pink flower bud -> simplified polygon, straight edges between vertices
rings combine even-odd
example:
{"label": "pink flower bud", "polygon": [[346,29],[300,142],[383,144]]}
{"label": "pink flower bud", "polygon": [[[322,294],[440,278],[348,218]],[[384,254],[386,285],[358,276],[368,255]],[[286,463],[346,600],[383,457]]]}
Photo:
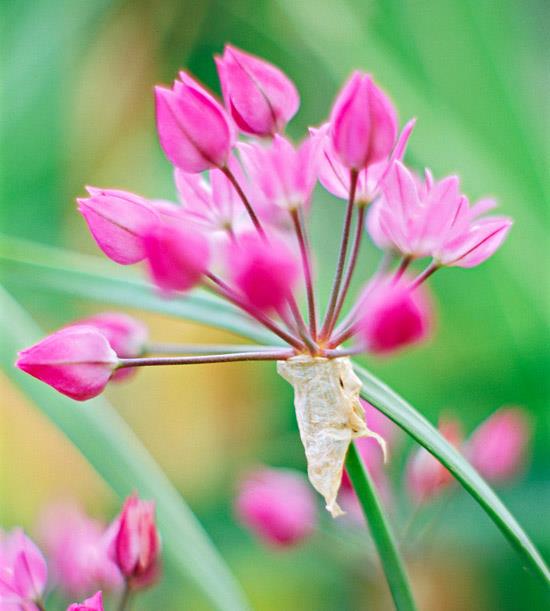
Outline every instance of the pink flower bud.
{"label": "pink flower bud", "polygon": [[223,56],[215,57],[225,104],[233,119],[240,130],[248,134],[259,136],[268,136],[283,131],[286,124],[297,112],[299,105],[299,95],[294,85],[282,71],[264,60],[244,52],[227,44]]}
{"label": "pink flower bud", "polygon": [[103,391],[118,363],[118,357],[103,334],[92,326],[80,325],[62,329],[19,353],[16,364],[18,368],[48,384],[60,392],[78,401],[83,401],[98,395]]}
{"label": "pink flower bud", "polygon": [[159,218],[153,207],[144,199],[139,196],[122,191],[107,189],[99,189],[88,187],[90,198],[78,198],[78,208],[84,217],[93,236],[98,245],[107,256],[119,264],[126,265],[140,262],[145,256],[142,240],[145,230]]}
{"label": "pink flower bud", "polygon": [[485,479],[491,482],[501,482],[511,478],[519,471],[524,461],[526,448],[530,436],[529,423],[525,412],[519,408],[503,408],[493,414],[475,430],[466,446],[466,454],[473,465]]}
{"label": "pink flower bud", "polygon": [[56,504],[48,507],[41,516],[40,527],[46,551],[50,560],[54,580],[67,595],[73,598],[78,598],[98,588],[113,590],[122,586],[122,577],[118,568],[109,555],[110,536],[105,525],[87,516],[76,506],[69,504]]}
{"label": "pink flower bud", "polygon": [[208,242],[201,233],[187,228],[184,222],[175,219],[171,222],[166,220],[151,227],[144,238],[144,244],[149,270],[153,280],[160,290],[168,294],[177,291],[188,291],[200,282],[203,275],[207,270],[210,262],[210,250]]}
{"label": "pink flower bud", "polygon": [[28,609],[33,611],[38,608],[31,603],[41,599],[45,589],[47,580],[47,567],[43,556],[38,548],[24,533],[22,529],[18,528],[4,534],[0,529],[0,609]]}
{"label": "pink flower bud", "polygon": [[358,330],[359,341],[363,343],[368,351],[379,354],[386,354],[413,344],[421,342],[427,338],[433,325],[433,317],[426,287],[422,286],[411,292],[406,285],[411,281],[405,277],[395,285],[389,277],[369,284],[360,298],[362,312]]}
{"label": "pink flower bud", "polygon": [[[443,465],[424,448],[419,448],[409,459],[407,466],[406,474],[408,491],[415,502],[420,504],[430,501],[453,483],[453,476]],[[438,428],[442,435],[454,446],[458,447],[462,440],[462,433],[460,424],[457,420],[447,419],[441,421]]]}
{"label": "pink flower bud", "polygon": [[397,134],[397,119],[396,112],[391,102],[386,96],[374,83],[370,75],[359,72],[355,72],[344,86],[336,100],[331,113],[331,139],[334,152],[346,168],[358,171],[376,162],[388,157],[395,143]]}
{"label": "pink flower bud", "polygon": [[115,521],[114,536],[111,548],[111,553],[121,572],[133,588],[143,588],[151,585],[158,579],[160,571],[160,539],[155,523],[155,505],[153,501],[145,501],[140,499],[134,494],[126,499],[120,515]]}
{"label": "pink flower bud", "polygon": [[155,86],[157,128],[161,145],[168,159],[177,167],[185,171],[197,173],[212,168],[225,166],[234,140],[234,136],[230,121],[223,107],[197,82],[185,73],[181,72],[180,77],[181,81],[176,81],[172,89]]}
{"label": "pink flower bud", "polygon": [[[142,355],[148,338],[148,331],[145,325],[132,317],[125,314],[114,312],[104,312],[76,322],[71,325],[87,325],[95,328],[104,335],[112,348],[120,358],[133,358]],[[112,379],[114,381],[120,381],[126,379],[136,371],[131,368],[124,368],[114,372]]]}
{"label": "pink flower bud", "polygon": [[290,470],[261,468],[248,475],[241,483],[235,503],[236,514],[241,523],[268,544],[279,547],[287,547],[295,545],[311,535],[315,527],[317,519],[315,499],[307,480],[300,473]]}
{"label": "pink flower bud", "polygon": [[252,305],[264,311],[277,310],[283,306],[291,295],[299,276],[300,270],[297,258],[284,242],[277,238],[270,238],[268,243],[255,233],[247,233],[240,237],[237,243],[231,244],[228,250],[228,260],[229,270],[234,283]]}
{"label": "pink flower bud", "polygon": [[70,605],[67,609],[67,611],[104,611],[102,592],[98,591],[95,595],[83,601],[83,603],[75,603]]}

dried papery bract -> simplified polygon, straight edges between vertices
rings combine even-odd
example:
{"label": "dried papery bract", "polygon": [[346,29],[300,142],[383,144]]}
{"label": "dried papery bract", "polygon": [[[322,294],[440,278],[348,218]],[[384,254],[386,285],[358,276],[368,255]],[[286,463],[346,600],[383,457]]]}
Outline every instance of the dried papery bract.
{"label": "dried papery bract", "polygon": [[341,482],[345,459],[349,445],[353,439],[361,437],[373,437],[378,441],[385,452],[385,441],[367,427],[359,397],[361,383],[353,371],[351,361],[346,357],[331,360],[304,356],[299,356],[277,364],[278,373],[294,387],[296,415],[302,442],[305,450],[308,466],[308,476],[313,486],[325,499],[327,509],[334,518],[343,513],[336,501]]}

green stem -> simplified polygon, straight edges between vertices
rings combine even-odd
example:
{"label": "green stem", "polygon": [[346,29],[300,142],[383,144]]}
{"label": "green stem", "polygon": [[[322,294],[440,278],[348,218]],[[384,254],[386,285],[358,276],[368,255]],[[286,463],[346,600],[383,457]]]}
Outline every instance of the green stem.
{"label": "green stem", "polygon": [[351,444],[347,455],[346,468],[360,503],[371,532],[372,537],[379,554],[381,562],[394,602],[397,611],[415,611],[416,608],[403,562],[399,554],[394,536],[389,525],[369,474],[364,465],[354,444]]}
{"label": "green stem", "polygon": [[127,581],[124,587],[121,598],[118,605],[118,611],[128,611],[130,608],[130,602],[132,591],[130,585]]}

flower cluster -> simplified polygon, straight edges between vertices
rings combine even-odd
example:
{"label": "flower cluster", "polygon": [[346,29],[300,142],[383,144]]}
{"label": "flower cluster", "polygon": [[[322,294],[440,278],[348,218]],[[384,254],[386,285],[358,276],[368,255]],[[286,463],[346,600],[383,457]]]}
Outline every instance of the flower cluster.
{"label": "flower cluster", "polygon": [[[78,207],[103,254],[122,266],[144,262],[151,281],[165,297],[176,297],[200,285],[225,299],[272,332],[277,344],[249,352],[209,353],[204,348],[160,346],[147,342],[147,333],[140,323],[111,312],[74,323],[20,353],[17,366],[76,400],[86,400],[102,392],[108,381],[127,377],[133,366],[252,360],[284,360],[300,355],[330,359],[360,352],[387,353],[428,337],[432,320],[430,301],[421,284],[440,267],[472,267],[484,261],[501,245],[512,223],[508,217],[484,215],[496,204],[487,198],[471,206],[454,175],[436,181],[427,169],[422,177],[402,163],[415,120],[407,122],[400,134],[397,113],[392,102],[368,73],[354,72],[338,94],[326,123],[312,130],[297,146],[282,134],[299,107],[299,95],[293,83],[282,71],[264,60],[228,45],[216,60],[224,103],[186,72],[182,72],[171,87],[155,87],[157,129],[162,149],[173,166],[179,202],[159,201],[119,190],[88,187],[88,197],[78,199]],[[306,222],[317,180],[337,198],[347,200],[341,242],[332,289],[323,318],[319,318],[313,261]],[[346,303],[365,233],[386,253],[379,270],[364,287],[354,305]],[[415,277],[406,273],[415,260],[429,258],[428,266]],[[304,288],[307,315],[300,309],[300,287]],[[179,356],[151,356],[157,353]]]}
{"label": "flower cluster", "polygon": [[[126,500],[120,513],[110,525],[104,525],[84,514],[74,506],[52,506],[43,516],[41,528],[50,563],[53,584],[66,596],[73,599],[83,597],[96,590],[96,594],[80,603],[71,604],[67,611],[103,611],[103,595],[101,590],[131,592],[154,585],[160,575],[160,538],[155,524],[154,504],[132,495]],[[48,570],[46,561],[40,550],[20,528],[7,533],[0,532],[0,609],[24,609],[30,611],[44,610],[44,597],[48,580]]]}

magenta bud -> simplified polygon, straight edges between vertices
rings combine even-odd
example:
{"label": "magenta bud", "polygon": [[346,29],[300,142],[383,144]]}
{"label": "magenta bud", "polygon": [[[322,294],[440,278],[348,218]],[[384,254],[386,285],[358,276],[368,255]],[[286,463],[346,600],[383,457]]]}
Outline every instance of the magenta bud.
{"label": "magenta bud", "polygon": [[115,523],[114,537],[112,542],[111,553],[120,570],[132,588],[142,588],[152,585],[158,578],[160,574],[160,538],[155,523],[155,505],[153,501],[143,501],[134,494],[127,498],[120,514]]}
{"label": "magenta bud", "polygon": [[230,121],[225,111],[218,101],[197,82],[185,73],[181,72],[180,77],[181,81],[176,81],[172,89],[155,86],[157,128],[161,146],[168,159],[177,167],[187,172],[197,173],[212,168],[225,166],[234,140],[234,136]]}
{"label": "magenta bud", "polygon": [[93,236],[98,245],[107,256],[119,264],[126,265],[140,262],[145,256],[142,241],[144,231],[159,218],[153,207],[142,197],[122,191],[109,189],[99,189],[88,187],[90,198],[78,198],[78,208],[84,217]]}
{"label": "magenta bud", "polygon": [[346,168],[358,171],[389,156],[395,144],[397,135],[397,118],[394,106],[386,96],[374,83],[370,75],[355,71],[339,94],[332,109],[330,121],[330,133],[333,150],[342,163]]}
{"label": "magenta bud", "polygon": [[299,276],[300,270],[297,258],[287,245],[278,238],[270,238],[269,243],[255,233],[248,233],[239,237],[238,242],[231,244],[228,250],[228,261],[229,271],[234,283],[243,294],[251,305],[263,311],[277,310],[284,306],[286,302],[291,296]]}
{"label": "magenta bud", "polygon": [[45,590],[47,579],[47,567],[44,557],[32,540],[25,535],[22,529],[17,528],[6,534],[0,530],[0,609],[36,609],[32,603],[40,600]]}
{"label": "magenta bud", "polygon": [[466,454],[472,464],[484,478],[491,482],[503,482],[517,474],[524,462],[526,449],[530,435],[529,423],[525,411],[519,408],[503,408],[494,413],[474,431],[466,446]]}
{"label": "magenta bud", "polygon": [[[105,312],[77,321],[72,325],[85,325],[94,327],[105,336],[111,347],[120,358],[134,358],[142,355],[145,348],[148,337],[148,332],[147,328],[144,324],[130,316],[122,313],[114,312]],[[124,368],[115,372],[112,377],[112,381],[120,381],[126,379],[134,373],[136,369],[128,368]]]}
{"label": "magenta bud", "polygon": [[277,547],[289,547],[297,544],[310,536],[316,526],[317,514],[314,496],[310,487],[304,476],[298,472],[290,470],[261,468],[248,475],[241,483],[235,503],[236,514],[241,523],[265,542]]}
{"label": "magenta bud", "polygon": [[361,297],[361,315],[358,334],[359,342],[363,344],[368,351],[377,354],[387,354],[427,339],[433,326],[433,315],[426,287],[422,286],[412,291],[406,285],[411,281],[406,277],[395,285],[389,277],[368,286]]}
{"label": "magenta bud", "polygon": [[98,395],[103,391],[118,363],[117,355],[103,334],[92,326],[78,325],[60,330],[19,353],[15,366],[51,386],[61,393],[82,402]]}
{"label": "magenta bud", "polygon": [[91,597],[86,599],[81,603],[74,603],[70,605],[67,609],[67,611],[104,611],[102,592],[99,591]]}
{"label": "magenta bud", "polygon": [[226,45],[223,56],[215,58],[226,107],[238,128],[245,133],[258,136],[269,136],[283,131],[289,120],[296,114],[300,102],[298,93],[293,83],[281,70],[264,60],[242,51],[230,45]]}
{"label": "magenta bud", "polygon": [[200,282],[210,263],[210,249],[208,241],[201,233],[186,227],[185,223],[174,219],[173,221],[166,220],[153,225],[145,235],[144,244],[149,271],[152,279],[159,289],[168,295],[174,292],[190,290]]}
{"label": "magenta bud", "polygon": [[[409,493],[414,501],[419,504],[427,502],[435,498],[451,485],[453,481],[453,476],[441,463],[424,448],[419,448],[409,459],[406,470],[406,480]],[[462,430],[459,422],[453,419],[443,419],[440,423],[438,428],[440,432],[453,446],[458,447],[462,440]]]}

